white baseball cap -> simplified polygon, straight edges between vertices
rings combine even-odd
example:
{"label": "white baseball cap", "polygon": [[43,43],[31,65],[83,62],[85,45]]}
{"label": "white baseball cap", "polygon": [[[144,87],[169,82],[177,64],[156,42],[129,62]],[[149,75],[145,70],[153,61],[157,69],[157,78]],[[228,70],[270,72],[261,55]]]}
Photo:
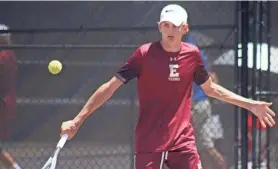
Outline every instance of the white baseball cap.
{"label": "white baseball cap", "polygon": [[160,15],[160,19],[159,23],[163,22],[164,21],[168,21],[172,23],[176,26],[180,26],[182,24],[187,24],[188,15],[185,9],[179,5],[173,4],[172,4],[165,6],[162,10]]}

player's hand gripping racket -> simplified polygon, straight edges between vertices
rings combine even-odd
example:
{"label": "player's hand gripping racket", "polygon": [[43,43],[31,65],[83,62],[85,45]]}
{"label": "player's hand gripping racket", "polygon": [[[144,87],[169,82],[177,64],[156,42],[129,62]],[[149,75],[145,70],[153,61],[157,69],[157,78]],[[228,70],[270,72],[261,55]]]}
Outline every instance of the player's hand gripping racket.
{"label": "player's hand gripping racket", "polygon": [[52,157],[50,157],[43,167],[42,169],[55,169],[57,161],[58,155],[61,149],[62,149],[66,142],[68,138],[68,134],[64,134],[59,141],[56,147],[56,149]]}

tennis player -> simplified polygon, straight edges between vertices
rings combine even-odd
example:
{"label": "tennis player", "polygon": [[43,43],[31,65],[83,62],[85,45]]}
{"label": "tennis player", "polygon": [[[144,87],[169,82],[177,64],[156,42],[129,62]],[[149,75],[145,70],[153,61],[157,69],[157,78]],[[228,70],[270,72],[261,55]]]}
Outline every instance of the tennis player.
{"label": "tennis player", "polygon": [[61,127],[61,134],[68,133],[70,139],[74,136],[82,124],[89,116],[93,112],[112,96],[119,87],[137,77],[137,86],[138,90],[140,115],[136,130],[135,156],[136,154],[135,163],[136,169],[161,169],[165,164],[171,169],[200,169],[202,168],[198,153],[195,144],[194,131],[190,123],[191,99],[191,94],[193,81],[202,88],[208,96],[230,103],[249,110],[257,116],[263,126],[273,126],[275,122],[272,117],[276,114],[269,107],[272,103],[251,100],[235,94],[212,82],[204,66],[199,50],[196,46],[182,42],[182,38],[189,30],[187,22],[188,14],[180,5],[171,4],[162,9],[158,24],[158,28],[162,36],[161,40],[156,42],[144,44],[136,49],[134,53],[111,79],[99,87],[76,117],[72,120],[64,122]]}

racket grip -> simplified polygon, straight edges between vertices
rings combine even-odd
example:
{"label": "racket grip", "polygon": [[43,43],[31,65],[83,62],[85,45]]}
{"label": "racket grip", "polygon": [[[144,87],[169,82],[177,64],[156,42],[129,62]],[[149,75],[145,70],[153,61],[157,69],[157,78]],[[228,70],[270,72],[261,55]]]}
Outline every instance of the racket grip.
{"label": "racket grip", "polygon": [[66,134],[62,135],[62,136],[58,143],[56,147],[62,149],[66,142],[68,138],[68,134]]}

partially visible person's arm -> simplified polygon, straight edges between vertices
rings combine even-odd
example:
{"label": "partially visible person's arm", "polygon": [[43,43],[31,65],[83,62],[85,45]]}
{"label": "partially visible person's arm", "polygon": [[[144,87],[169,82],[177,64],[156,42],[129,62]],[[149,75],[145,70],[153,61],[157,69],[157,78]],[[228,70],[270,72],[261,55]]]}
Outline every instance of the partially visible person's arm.
{"label": "partially visible person's arm", "polygon": [[0,91],[0,98],[4,99],[7,95],[14,90],[15,90],[16,84],[17,66],[16,59],[14,53],[11,51],[0,51]]}
{"label": "partially visible person's arm", "polygon": [[2,149],[1,148],[0,146],[0,160],[4,162],[4,164],[8,166],[10,168],[17,169],[21,169],[21,168],[12,156],[6,151]]}

